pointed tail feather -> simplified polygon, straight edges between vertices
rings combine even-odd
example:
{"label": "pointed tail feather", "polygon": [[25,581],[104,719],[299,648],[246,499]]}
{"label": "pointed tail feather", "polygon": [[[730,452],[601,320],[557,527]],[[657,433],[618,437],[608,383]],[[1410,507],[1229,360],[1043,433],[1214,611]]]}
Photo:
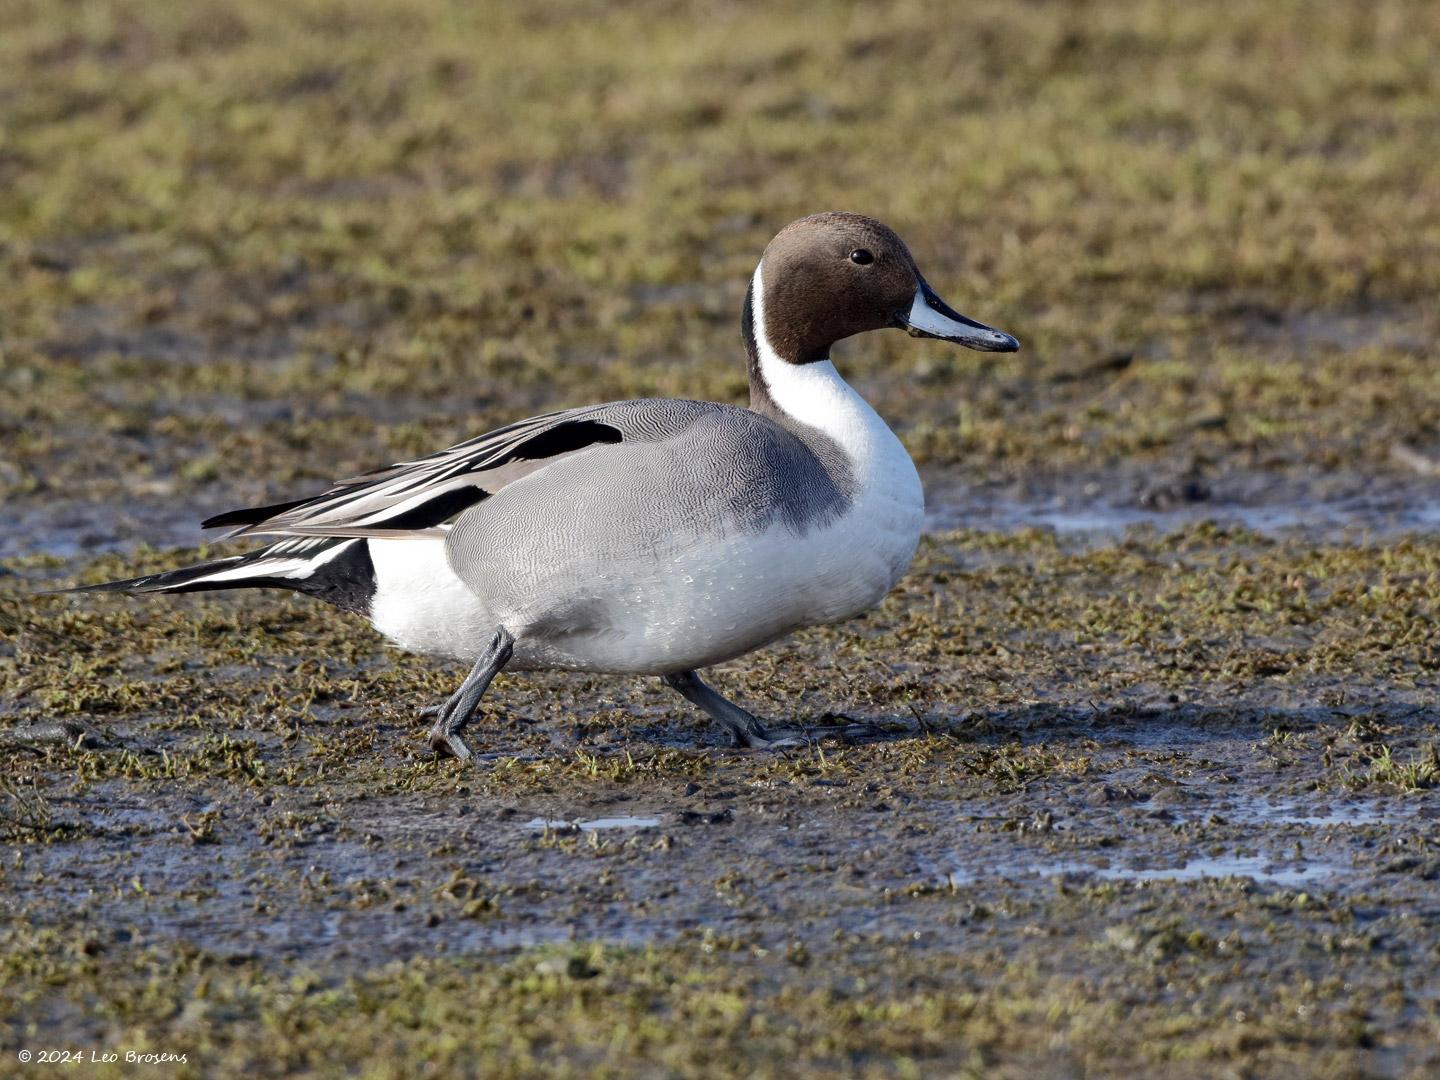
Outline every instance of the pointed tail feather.
{"label": "pointed tail feather", "polygon": [[374,568],[364,539],[305,538],[282,541],[263,549],[151,575],[60,590],[64,592],[115,591],[133,593],[173,593],[244,588],[286,588],[322,599],[346,610],[367,614],[375,586]]}
{"label": "pointed tail feather", "polygon": [[247,556],[241,555],[139,577],[60,589],[55,592],[75,593],[112,591],[134,593],[197,591],[204,588],[203,580],[215,573],[242,566],[249,561]]}

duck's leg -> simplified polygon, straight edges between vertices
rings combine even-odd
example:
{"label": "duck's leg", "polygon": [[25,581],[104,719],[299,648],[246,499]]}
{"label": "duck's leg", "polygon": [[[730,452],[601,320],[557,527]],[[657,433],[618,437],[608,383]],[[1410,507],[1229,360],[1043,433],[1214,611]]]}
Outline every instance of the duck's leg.
{"label": "duck's leg", "polygon": [[663,681],[690,702],[729,730],[736,746],[758,748],[780,748],[803,745],[803,733],[790,730],[769,730],[751,713],[726,699],[703,681],[695,670],[662,676]]}
{"label": "duck's leg", "polygon": [[492,639],[454,695],[438,708],[438,715],[428,737],[429,746],[440,754],[452,756],[463,761],[471,758],[471,752],[461,737],[461,732],[478,709],[481,699],[494,677],[510,659],[513,651],[514,638],[502,625],[496,631]]}

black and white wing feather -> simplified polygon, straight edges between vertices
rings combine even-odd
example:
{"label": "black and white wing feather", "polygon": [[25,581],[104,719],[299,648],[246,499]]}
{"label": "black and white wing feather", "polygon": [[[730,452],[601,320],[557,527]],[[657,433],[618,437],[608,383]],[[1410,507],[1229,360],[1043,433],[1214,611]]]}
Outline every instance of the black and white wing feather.
{"label": "black and white wing feather", "polygon": [[224,513],[203,521],[203,527],[231,528],[229,535],[353,536],[434,536],[438,527],[508,484],[558,458],[600,444],[620,443],[626,435],[611,419],[647,402],[619,402],[551,413],[519,421],[423,458],[396,464],[337,483],[317,497]]}

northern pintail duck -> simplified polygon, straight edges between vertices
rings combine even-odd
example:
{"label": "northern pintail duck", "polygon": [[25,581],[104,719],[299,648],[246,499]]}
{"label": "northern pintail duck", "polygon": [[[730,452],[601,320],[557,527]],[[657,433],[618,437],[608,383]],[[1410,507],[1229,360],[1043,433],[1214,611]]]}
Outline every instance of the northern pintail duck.
{"label": "northern pintail duck", "polygon": [[785,227],[768,245],[750,283],[741,318],[751,387],[749,408],[693,400],[641,399],[575,408],[519,421],[434,454],[337,483],[318,496],[213,516],[203,526],[283,538],[262,549],[156,575],[88,587],[140,593],[271,587],[290,588],[368,617],[379,632],[404,649],[474,662],[469,675],[449,701],[432,709],[431,747],[460,759],[471,757],[461,735],[498,671],[554,669],[657,676],[731,732],[738,746],[793,743],[795,732],[772,729],[701,681],[698,670],[741,656],[800,628],[846,620],[876,605],[906,572],[921,534],[924,496],[915,467],[898,437],[836,370],[829,356],[834,343],[865,331],[894,328],[984,351],[1014,351],[1017,339],[958,314],[939,299],[894,231],[867,216],[834,212],[804,218]]}

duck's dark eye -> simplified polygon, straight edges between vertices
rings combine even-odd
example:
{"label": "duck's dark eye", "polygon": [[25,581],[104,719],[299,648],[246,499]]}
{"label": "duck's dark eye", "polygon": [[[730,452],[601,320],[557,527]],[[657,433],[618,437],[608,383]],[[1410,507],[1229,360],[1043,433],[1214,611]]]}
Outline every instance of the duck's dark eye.
{"label": "duck's dark eye", "polygon": [[849,257],[852,262],[861,265],[866,265],[871,264],[874,260],[874,256],[869,250],[863,249],[858,249],[851,252]]}

